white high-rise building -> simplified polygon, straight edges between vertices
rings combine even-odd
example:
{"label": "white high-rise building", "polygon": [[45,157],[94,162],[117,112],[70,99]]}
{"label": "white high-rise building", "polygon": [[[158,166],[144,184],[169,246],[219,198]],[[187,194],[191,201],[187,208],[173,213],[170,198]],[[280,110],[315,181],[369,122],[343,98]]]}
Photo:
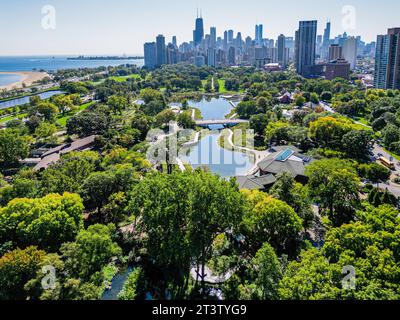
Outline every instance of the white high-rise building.
{"label": "white high-rise building", "polygon": [[345,40],[345,41],[343,45],[343,55],[344,59],[348,61],[350,65],[351,70],[354,70],[356,66],[357,60],[357,39],[354,37],[350,37]]}

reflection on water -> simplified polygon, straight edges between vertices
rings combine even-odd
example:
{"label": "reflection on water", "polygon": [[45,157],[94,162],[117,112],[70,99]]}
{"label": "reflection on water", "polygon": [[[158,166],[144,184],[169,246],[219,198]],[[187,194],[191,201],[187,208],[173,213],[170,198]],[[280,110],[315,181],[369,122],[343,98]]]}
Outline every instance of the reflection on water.
{"label": "reflection on water", "polygon": [[205,166],[209,168],[211,172],[218,174],[221,176],[226,178],[241,175],[245,175],[249,172],[253,165],[251,159],[243,153],[230,151],[220,147],[218,142],[220,135],[219,131],[214,131],[202,139],[201,139],[197,145],[191,148],[187,156],[183,157],[182,161],[189,163],[194,168]]}
{"label": "reflection on water", "polygon": [[[3,102],[0,102],[0,109],[4,109],[11,108],[17,106],[26,104],[30,102],[30,99],[33,96],[29,97],[24,97],[11,100]],[[36,95],[34,96],[39,96],[42,100],[47,99],[55,95],[63,94],[65,92],[58,90],[54,90],[56,91],[50,91],[44,92]]]}
{"label": "reflection on water", "polygon": [[[239,175],[245,175],[249,172],[253,165],[252,160],[246,155],[240,152],[233,152],[220,147],[218,141],[220,137],[220,132],[218,131],[224,127],[216,125],[209,128],[213,131],[208,135],[200,140],[198,144],[190,149],[187,155],[181,158],[183,161],[190,164],[194,168],[205,166],[209,168],[211,172],[218,174],[223,177],[227,178]],[[224,119],[226,115],[232,111],[233,107],[226,99],[214,98],[203,99],[199,102],[193,101],[188,102],[190,106],[198,108],[201,112],[204,120],[217,120]]]}

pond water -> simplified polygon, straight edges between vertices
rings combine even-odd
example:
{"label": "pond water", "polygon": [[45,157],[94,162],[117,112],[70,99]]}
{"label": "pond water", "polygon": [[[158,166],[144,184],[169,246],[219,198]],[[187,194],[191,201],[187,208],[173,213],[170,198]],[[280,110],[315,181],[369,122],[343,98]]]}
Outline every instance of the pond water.
{"label": "pond water", "polygon": [[125,282],[134,269],[130,267],[124,271],[119,273],[113,278],[111,286],[111,289],[107,290],[104,292],[102,298],[101,296],[101,300],[118,300],[118,295],[122,290]]}
{"label": "pond water", "polygon": [[[3,109],[11,108],[16,106],[23,105],[29,103],[32,96],[26,97],[24,97],[11,100],[2,102],[0,102],[0,110]],[[49,91],[35,95],[36,96],[38,96],[42,99],[47,99],[55,95],[63,94],[65,92],[58,90],[54,90],[56,91]]]}
{"label": "pond water", "polygon": [[[183,161],[190,164],[194,168],[196,168],[204,166],[209,168],[211,172],[218,174],[222,177],[227,178],[242,175],[246,175],[251,169],[253,165],[252,159],[240,152],[234,152],[220,147],[218,142],[221,134],[218,130],[224,128],[221,126],[213,126],[211,133],[201,139],[198,144],[190,148],[187,155],[181,158]],[[224,99],[213,98],[209,100],[204,99],[199,102],[190,101],[189,106],[198,108],[202,113],[204,120],[215,120],[224,119],[226,115],[230,113],[233,107],[228,101]]]}
{"label": "pond water", "polygon": [[214,98],[208,99],[203,98],[201,101],[189,101],[189,106],[194,107],[202,111],[202,115],[204,120],[217,120],[224,119],[227,114],[229,114],[233,107],[229,102],[230,101],[220,98],[216,98],[212,97]]}

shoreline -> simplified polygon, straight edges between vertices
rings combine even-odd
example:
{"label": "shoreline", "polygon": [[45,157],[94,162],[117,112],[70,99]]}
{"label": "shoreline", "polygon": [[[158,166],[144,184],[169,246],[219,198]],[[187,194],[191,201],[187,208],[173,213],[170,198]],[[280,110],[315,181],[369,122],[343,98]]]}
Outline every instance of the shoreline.
{"label": "shoreline", "polygon": [[41,80],[48,76],[48,73],[44,72],[22,71],[15,72],[13,71],[2,71],[1,70],[0,75],[16,75],[21,77],[20,81],[14,82],[4,86],[0,86],[0,90],[4,90],[8,91],[14,89],[19,89],[23,88],[23,84],[25,84],[27,88],[28,87],[32,85],[36,82]]}

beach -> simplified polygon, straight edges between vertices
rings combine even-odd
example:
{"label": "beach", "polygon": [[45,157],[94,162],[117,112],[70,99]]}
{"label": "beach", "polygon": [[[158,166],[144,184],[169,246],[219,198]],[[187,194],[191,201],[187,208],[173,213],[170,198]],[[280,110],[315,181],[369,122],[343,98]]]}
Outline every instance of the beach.
{"label": "beach", "polygon": [[37,81],[39,81],[48,76],[49,75],[45,72],[30,72],[26,71],[20,72],[15,72],[3,71],[5,72],[0,72],[0,74],[7,75],[15,75],[20,77],[19,81],[5,85],[6,86],[0,86],[0,90],[11,90],[17,88],[23,88],[23,84],[24,84],[28,87],[30,86]]}

